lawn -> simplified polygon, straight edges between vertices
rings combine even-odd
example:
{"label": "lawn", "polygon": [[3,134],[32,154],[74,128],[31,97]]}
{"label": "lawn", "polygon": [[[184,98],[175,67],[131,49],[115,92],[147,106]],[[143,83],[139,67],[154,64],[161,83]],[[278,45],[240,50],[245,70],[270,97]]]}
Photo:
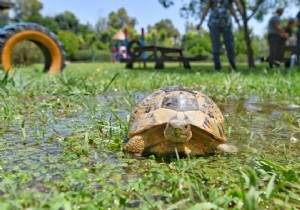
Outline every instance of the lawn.
{"label": "lawn", "polygon": [[[211,64],[195,63],[189,71],[177,64],[167,64],[165,70],[155,70],[151,65],[145,69],[138,69],[138,64],[134,70],[126,70],[123,64],[97,63],[73,63],[68,65],[60,75],[43,74],[39,65],[15,70],[14,74],[9,75],[0,71],[0,209],[186,209],[300,209],[300,164],[299,160],[300,142],[300,75],[298,70],[293,71],[286,69],[267,69],[265,65],[260,65],[254,70],[247,69],[246,65],[240,65],[238,71],[233,72],[226,68],[221,72],[214,72]],[[173,85],[182,85],[201,91],[213,99],[220,108],[225,117],[226,135],[230,143],[240,148],[237,154],[179,158],[142,157],[133,157],[123,153],[122,149],[127,132],[127,125],[131,110],[145,96],[158,88]]]}

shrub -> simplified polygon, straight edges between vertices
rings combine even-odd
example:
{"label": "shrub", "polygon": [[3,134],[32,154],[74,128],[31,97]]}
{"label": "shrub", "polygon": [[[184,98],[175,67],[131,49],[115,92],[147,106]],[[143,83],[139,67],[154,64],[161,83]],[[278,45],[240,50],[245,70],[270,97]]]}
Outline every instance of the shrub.
{"label": "shrub", "polygon": [[63,43],[65,52],[67,53],[67,59],[68,59],[72,60],[76,53],[79,47],[79,40],[78,38],[73,32],[69,31],[59,31],[58,35],[58,39]]}
{"label": "shrub", "polygon": [[19,66],[27,66],[35,63],[39,63],[44,62],[44,58],[45,59],[43,54],[39,47],[34,43],[30,41],[25,40],[25,41],[20,42],[15,45],[12,51],[12,57],[11,55],[12,63],[15,66],[21,67]]}
{"label": "shrub", "polygon": [[102,62],[110,62],[111,60],[111,53],[107,51],[97,50],[78,50],[72,60],[73,61],[82,61],[89,62],[93,61]]}

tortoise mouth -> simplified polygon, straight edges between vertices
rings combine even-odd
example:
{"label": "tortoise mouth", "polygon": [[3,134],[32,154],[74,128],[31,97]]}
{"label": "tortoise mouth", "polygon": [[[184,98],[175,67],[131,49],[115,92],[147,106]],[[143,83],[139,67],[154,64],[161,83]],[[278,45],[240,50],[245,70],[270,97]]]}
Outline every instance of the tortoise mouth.
{"label": "tortoise mouth", "polygon": [[181,155],[195,154],[196,155],[203,155],[211,153],[214,153],[214,145],[213,147],[210,145],[208,146],[201,144],[196,140],[192,138],[190,141],[186,142],[172,142],[168,140],[167,139],[158,143],[154,144],[149,147],[145,148],[144,152],[143,153],[144,155],[151,154],[155,154],[161,156],[170,156],[178,154]]}
{"label": "tortoise mouth", "polygon": [[184,143],[188,142],[191,138],[192,136],[191,132],[181,132],[183,131],[179,128],[173,128],[172,131],[166,131],[165,134],[165,138],[169,141],[173,143]]}
{"label": "tortoise mouth", "polygon": [[184,121],[182,121],[175,119],[177,120],[172,120],[168,123],[167,123],[164,131],[164,135],[167,140],[173,143],[185,143],[189,141],[192,137],[191,125],[188,123]]}

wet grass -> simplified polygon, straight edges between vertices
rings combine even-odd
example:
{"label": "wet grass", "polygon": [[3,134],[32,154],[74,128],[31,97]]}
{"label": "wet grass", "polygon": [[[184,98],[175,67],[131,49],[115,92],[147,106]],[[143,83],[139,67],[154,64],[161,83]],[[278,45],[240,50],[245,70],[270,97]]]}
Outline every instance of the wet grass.
{"label": "wet grass", "polygon": [[[299,157],[300,119],[300,95],[299,72],[282,69],[269,70],[263,65],[254,70],[249,70],[242,64],[236,73],[228,70],[218,73],[212,72],[212,65],[195,64],[191,70],[185,70],[176,64],[168,64],[165,70],[154,70],[151,65],[146,69],[125,70],[123,64],[70,64],[61,75],[49,75],[41,73],[40,66],[17,70],[12,76],[0,71],[0,209],[195,209],[300,209]],[[163,159],[153,156],[147,157],[130,157],[122,152],[123,139],[127,132],[127,124],[131,109],[147,94],[162,86],[182,84],[201,91],[213,98],[220,107],[226,119],[226,134],[231,144],[238,146],[240,150],[239,154]]]}

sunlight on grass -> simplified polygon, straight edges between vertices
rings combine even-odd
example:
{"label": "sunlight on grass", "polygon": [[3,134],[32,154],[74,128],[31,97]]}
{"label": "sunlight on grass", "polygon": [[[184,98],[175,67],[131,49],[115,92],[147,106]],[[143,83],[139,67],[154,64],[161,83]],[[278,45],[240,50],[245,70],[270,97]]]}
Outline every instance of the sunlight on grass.
{"label": "sunlight on grass", "polygon": [[[13,74],[0,73],[0,209],[170,209],[279,209],[300,209],[299,141],[292,141],[291,138],[300,139],[299,113],[300,103],[300,93],[299,72],[282,69],[268,70],[264,64],[251,71],[242,63],[236,72],[225,67],[223,72],[214,72],[211,63],[192,63],[192,69],[187,70],[175,63],[167,63],[165,70],[155,70],[150,63],[146,69],[138,68],[138,63],[133,70],[125,69],[125,64],[97,63],[70,63],[60,75],[43,74],[40,65],[15,70]],[[149,93],[158,88],[172,85],[183,85],[204,92],[217,103],[225,116],[226,134],[231,144],[238,145],[240,152],[234,155],[217,155],[201,157],[188,156],[184,158],[132,157],[122,152],[128,129],[127,125],[131,111],[140,100]]]}

